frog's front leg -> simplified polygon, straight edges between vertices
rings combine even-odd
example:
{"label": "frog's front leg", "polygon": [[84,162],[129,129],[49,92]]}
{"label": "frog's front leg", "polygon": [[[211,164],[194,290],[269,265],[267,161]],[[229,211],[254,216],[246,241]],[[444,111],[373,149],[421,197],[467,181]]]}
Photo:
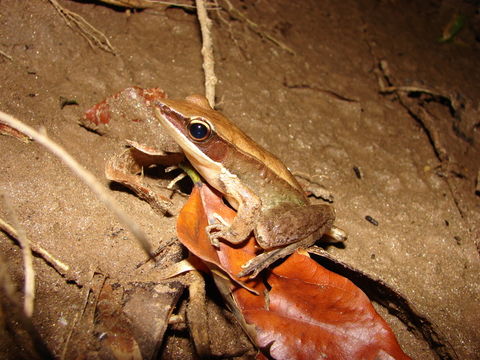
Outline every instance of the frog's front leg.
{"label": "frog's front leg", "polygon": [[307,248],[314,244],[320,237],[331,229],[335,218],[335,213],[333,208],[328,205],[309,205],[305,206],[288,203],[284,203],[264,212],[260,218],[254,231],[256,239],[259,245],[267,251],[255,257],[242,266],[244,270],[238,274],[239,277],[251,274],[251,278],[255,277],[258,273],[269,266],[274,262],[284,257],[289,255],[299,248]]}
{"label": "frog's front leg", "polygon": [[221,172],[219,179],[221,186],[224,188],[222,192],[228,194],[227,199],[231,201],[231,205],[237,209],[237,213],[232,223],[229,225],[221,221],[207,226],[206,231],[212,244],[218,248],[220,238],[230,243],[236,244],[245,241],[254,228],[257,222],[261,212],[261,201],[259,197],[252,192],[249,188],[242,184],[238,177],[225,170]]}

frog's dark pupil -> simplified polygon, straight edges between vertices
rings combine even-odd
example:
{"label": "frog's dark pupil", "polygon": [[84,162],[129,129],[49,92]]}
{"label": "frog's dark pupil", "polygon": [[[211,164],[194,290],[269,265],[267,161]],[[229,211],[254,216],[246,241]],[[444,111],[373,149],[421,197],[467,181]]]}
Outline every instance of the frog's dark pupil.
{"label": "frog's dark pupil", "polygon": [[208,135],[209,130],[207,126],[205,124],[199,123],[192,123],[189,128],[189,131],[191,135],[194,139],[201,140],[205,139]]}

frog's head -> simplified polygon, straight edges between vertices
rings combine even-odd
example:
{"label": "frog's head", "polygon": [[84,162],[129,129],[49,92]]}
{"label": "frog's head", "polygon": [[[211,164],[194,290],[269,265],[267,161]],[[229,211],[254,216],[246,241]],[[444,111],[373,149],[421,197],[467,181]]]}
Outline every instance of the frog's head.
{"label": "frog's head", "polygon": [[219,112],[212,109],[203,95],[192,95],[183,100],[176,100],[162,99],[156,102],[156,109],[157,117],[167,131],[181,147],[192,164],[209,183],[215,184],[222,169],[224,158],[231,153],[233,139],[238,137],[238,133],[244,134]]}
{"label": "frog's head", "polygon": [[183,100],[160,99],[156,103],[156,113],[158,119],[183,150],[191,163],[208,182],[217,188],[219,174],[230,166],[235,162],[237,167],[242,167],[241,161],[254,162],[266,167],[274,172],[281,178],[295,187],[300,187],[289,171],[277,158],[257,144],[232,122],[219,112],[212,109],[204,96],[198,95],[192,95]]}
{"label": "frog's head", "polygon": [[214,162],[221,162],[225,153],[225,145],[228,141],[221,141],[228,132],[225,128],[229,122],[224,116],[210,107],[206,98],[200,95],[192,95],[183,100],[171,100],[163,99],[157,102],[157,117],[167,131],[177,142],[187,155],[191,161]]}

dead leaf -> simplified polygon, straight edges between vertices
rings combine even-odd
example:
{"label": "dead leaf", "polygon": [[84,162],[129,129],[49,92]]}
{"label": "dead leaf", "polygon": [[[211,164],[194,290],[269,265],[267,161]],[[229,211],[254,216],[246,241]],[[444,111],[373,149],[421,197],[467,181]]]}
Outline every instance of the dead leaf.
{"label": "dead leaf", "polygon": [[[256,295],[232,282],[227,285],[220,286],[221,294],[237,307],[233,310],[259,348],[267,355],[277,359],[310,359],[314,358],[343,359],[410,359],[402,351],[390,327],[376,312],[366,295],[349,280],[325,269],[308,256],[294,253],[281,264],[265,274],[264,281],[250,280],[245,283],[260,294]],[[217,221],[215,217],[219,215],[226,221],[231,221],[236,213],[226,206],[219,195],[215,193],[206,185],[196,184],[190,198],[178,217],[177,232],[180,239],[196,256],[226,272],[234,279],[242,264],[255,255],[255,242],[252,238],[236,247],[222,242],[219,250],[211,245],[204,227],[213,221]]]}
{"label": "dead leaf", "polygon": [[166,98],[166,94],[160,88],[154,88],[144,89],[137,87],[129,87],[109,97],[87,110],[80,121],[81,125],[88,129],[111,138],[118,139],[123,143],[127,142],[131,145],[147,154],[154,155],[164,155],[167,153],[182,153],[181,149],[177,143],[165,132],[162,126],[158,121],[155,115],[155,101]]}
{"label": "dead leaf", "polygon": [[236,276],[242,269],[241,266],[251,258],[255,256],[255,239],[252,237],[239,246],[233,246],[232,244],[220,243],[219,248],[215,248],[210,242],[205,229],[206,226],[218,221],[214,215],[220,216],[226,221],[231,221],[235,215],[235,212],[224,204],[220,196],[216,193],[208,186],[204,184],[196,184],[193,189],[188,202],[180,212],[177,222],[177,234],[181,242],[185,246],[194,254],[208,264],[210,268],[219,268],[231,277],[234,281],[251,285],[258,281],[247,281],[248,277],[241,279]]}
{"label": "dead leaf", "polygon": [[14,137],[25,143],[29,143],[31,141],[30,137],[29,137],[23,133],[13,128],[8,125],[1,122],[0,123],[0,134]]}
{"label": "dead leaf", "polygon": [[325,269],[308,256],[295,253],[270,273],[266,281],[271,288],[264,302],[269,306],[258,307],[258,298],[253,302],[249,299],[254,296],[241,289],[237,290],[239,304],[243,304],[242,311],[247,322],[256,324],[258,335],[258,345],[262,348],[269,348],[271,356],[277,359],[312,359],[323,353],[325,358],[346,359],[379,359],[383,358],[408,359],[399,346],[393,333],[388,325],[376,312],[366,295],[349,280]]}

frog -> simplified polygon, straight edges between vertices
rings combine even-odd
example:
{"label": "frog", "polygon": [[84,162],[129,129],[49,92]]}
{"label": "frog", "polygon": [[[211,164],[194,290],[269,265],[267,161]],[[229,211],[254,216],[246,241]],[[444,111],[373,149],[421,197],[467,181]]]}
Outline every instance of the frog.
{"label": "frog", "polygon": [[262,147],[219,111],[213,109],[203,95],[190,95],[183,100],[159,99],[154,102],[156,118],[182,149],[186,157],[207,183],[220,192],[237,213],[230,225],[218,216],[216,222],[208,225],[205,230],[213,246],[219,247],[220,240],[234,245],[242,243],[253,233],[261,252],[242,266],[243,270],[237,275],[253,278],[276,261],[289,255],[298,249],[307,248],[314,244],[319,238],[326,234],[340,241],[345,241],[345,234],[334,225],[335,217],[335,209],[329,204],[312,204],[303,189],[294,176],[279,158]]}

